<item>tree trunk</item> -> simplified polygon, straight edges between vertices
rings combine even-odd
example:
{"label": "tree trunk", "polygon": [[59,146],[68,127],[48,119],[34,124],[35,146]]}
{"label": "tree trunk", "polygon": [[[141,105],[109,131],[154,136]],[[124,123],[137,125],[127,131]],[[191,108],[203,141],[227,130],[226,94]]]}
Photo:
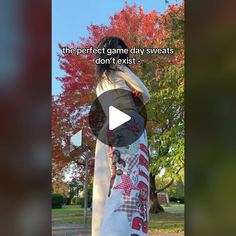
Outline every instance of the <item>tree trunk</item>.
{"label": "tree trunk", "polygon": [[150,174],[150,200],[154,201],[153,202],[153,206],[150,209],[150,213],[159,213],[164,212],[164,208],[160,205],[158,198],[156,187],[155,179],[155,175]]}

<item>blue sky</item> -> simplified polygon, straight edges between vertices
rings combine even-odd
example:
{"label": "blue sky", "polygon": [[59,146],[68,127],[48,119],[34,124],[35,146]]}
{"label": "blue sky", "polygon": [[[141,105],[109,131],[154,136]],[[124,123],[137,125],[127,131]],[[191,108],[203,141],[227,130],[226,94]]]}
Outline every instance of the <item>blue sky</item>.
{"label": "blue sky", "polygon": [[[55,78],[65,75],[64,71],[60,70],[57,55],[60,51],[58,47],[58,43],[65,45],[73,41],[73,42],[77,43],[80,37],[84,37],[88,36],[88,33],[86,27],[92,24],[101,25],[99,24],[109,25],[109,17],[120,11],[125,6],[125,0],[87,0],[83,1],[75,0],[53,0],[52,3],[52,93],[53,95],[61,93],[60,82]],[[135,2],[138,5],[142,5],[145,12],[149,12],[155,9],[160,13],[164,12],[168,5],[165,2],[165,0],[127,0],[128,4],[132,6]],[[180,0],[170,0],[169,4],[176,2],[180,2]]]}

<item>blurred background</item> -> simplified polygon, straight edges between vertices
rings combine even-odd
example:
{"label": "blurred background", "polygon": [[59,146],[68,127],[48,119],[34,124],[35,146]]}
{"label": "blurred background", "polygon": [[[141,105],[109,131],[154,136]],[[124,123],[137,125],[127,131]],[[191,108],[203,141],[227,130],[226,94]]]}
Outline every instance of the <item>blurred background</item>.
{"label": "blurred background", "polygon": [[51,94],[51,80],[51,6],[50,1],[21,1],[10,0],[10,1],[0,1],[0,23],[1,27],[0,40],[0,109],[1,113],[0,118],[0,147],[1,151],[0,178],[1,183],[0,206],[0,235],[50,235],[51,230],[50,225],[50,215],[51,199],[50,195],[51,185],[51,151],[50,128],[51,106],[50,102]]}
{"label": "blurred background", "polygon": [[235,142],[236,126],[235,122],[236,114],[235,106],[236,102],[236,96],[235,92],[236,84],[236,48],[234,43],[236,36],[236,21],[234,12],[235,6],[235,1],[186,1],[185,17],[186,21],[185,26],[185,98],[186,117],[185,134],[185,143],[186,185],[185,189],[186,205],[186,235],[235,235],[236,231],[234,216],[235,209],[234,198],[236,191],[234,184],[236,178],[234,169],[236,165],[236,147]]}

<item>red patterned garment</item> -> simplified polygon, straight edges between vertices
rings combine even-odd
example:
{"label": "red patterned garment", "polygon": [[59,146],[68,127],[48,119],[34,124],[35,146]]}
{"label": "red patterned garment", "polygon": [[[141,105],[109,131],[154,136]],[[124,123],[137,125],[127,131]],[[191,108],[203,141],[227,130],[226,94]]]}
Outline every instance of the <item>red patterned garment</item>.
{"label": "red patterned garment", "polygon": [[[149,196],[149,155],[147,147],[146,131],[135,143],[134,143],[126,147],[117,148],[113,147],[109,147],[107,156],[110,170],[110,178],[108,190],[106,192],[104,184],[103,193],[100,193],[100,197],[106,193],[107,193],[104,203],[103,215],[101,219],[99,230],[97,233],[93,232],[93,236],[97,235],[100,236],[106,235],[113,236],[142,236],[147,235],[148,228]],[[95,216],[99,212],[95,213],[92,220],[94,225],[96,220]],[[95,207],[95,203],[94,201],[93,206]]]}

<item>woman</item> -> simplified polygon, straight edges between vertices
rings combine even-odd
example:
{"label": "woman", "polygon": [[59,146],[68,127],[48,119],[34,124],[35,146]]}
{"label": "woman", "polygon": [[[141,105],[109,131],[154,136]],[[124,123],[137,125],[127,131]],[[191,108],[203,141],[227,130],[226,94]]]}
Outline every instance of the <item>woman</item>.
{"label": "woman", "polygon": [[[98,140],[96,144],[93,195],[92,230],[92,236],[124,236],[147,235],[147,231],[149,204],[149,177],[148,160],[149,156],[147,146],[147,140],[146,131],[144,131],[141,136],[134,142],[127,146],[115,145],[107,145]],[[144,104],[148,101],[150,96],[148,90],[142,82],[126,65],[108,64],[98,64],[96,70],[96,75],[97,83],[96,92],[98,97],[105,92],[117,89],[127,90],[140,97]],[[120,38],[114,37],[104,37],[98,44],[98,48],[113,49],[128,49],[125,43]],[[133,98],[134,96],[119,97],[118,93],[116,98],[120,105],[119,109],[122,110],[122,105],[132,112],[131,116],[142,122]],[[120,59],[125,59],[129,56],[125,53],[108,56],[105,52],[96,56],[102,59],[115,58],[115,60]],[[101,106],[105,105],[101,101]]]}

